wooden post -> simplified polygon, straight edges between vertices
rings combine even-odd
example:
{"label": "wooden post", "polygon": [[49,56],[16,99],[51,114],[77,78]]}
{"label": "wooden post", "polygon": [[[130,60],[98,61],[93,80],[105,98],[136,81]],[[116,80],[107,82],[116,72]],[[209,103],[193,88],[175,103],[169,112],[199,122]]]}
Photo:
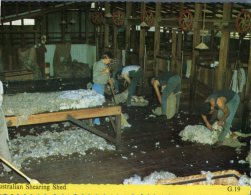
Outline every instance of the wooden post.
{"label": "wooden post", "polygon": [[251,36],[250,38],[250,42],[249,57],[248,67],[247,74],[247,80],[245,94],[245,98],[246,100],[250,100],[251,98],[251,86],[250,88],[251,84]]}
{"label": "wooden post", "polygon": [[[134,24],[130,27],[132,28],[130,35],[130,48],[133,48],[134,49],[134,53],[138,48],[139,50],[139,46],[138,42],[139,42],[137,35],[136,26],[137,25],[139,24]],[[132,7],[132,11],[131,13],[133,18],[136,17],[137,17],[137,12],[139,11],[136,6],[134,6]],[[128,60],[131,61],[132,61],[132,60]],[[136,59],[132,59],[134,60]]]}
{"label": "wooden post", "polygon": [[175,68],[175,72],[181,76],[182,76],[181,73],[182,67],[183,63],[182,65],[182,58],[183,56],[182,51],[183,53],[182,49],[183,37],[182,31],[179,31],[178,33],[177,42],[176,55],[176,59],[175,64],[176,64]]}
{"label": "wooden post", "polygon": [[158,74],[158,68],[159,70],[157,56],[159,54],[160,46],[160,28],[159,23],[158,23],[161,18],[160,19],[161,15],[161,3],[159,2],[156,3],[155,12],[155,25],[154,42],[154,68],[153,66],[154,70],[154,75],[157,76]]}
{"label": "wooden post", "polygon": [[21,47],[24,47],[25,46],[24,35],[24,31],[23,33],[24,27],[24,19],[21,19],[21,32],[22,30],[21,37]]}
{"label": "wooden post", "polygon": [[[105,23],[104,28],[104,48],[109,47],[109,24],[107,23]],[[109,13],[110,13],[110,4],[109,2],[105,2],[105,15]]]}
{"label": "wooden post", "polygon": [[177,37],[176,30],[173,30],[172,33],[172,52],[171,50],[172,55],[171,62],[171,66],[170,70],[173,72],[175,72],[176,67],[175,66],[176,62],[175,64],[176,60],[176,55],[177,41]]}
{"label": "wooden post", "polygon": [[114,57],[117,57],[117,53],[118,43],[117,39],[118,31],[118,27],[115,25],[113,25],[113,51]]}
{"label": "wooden post", "polygon": [[[140,30],[140,35],[139,52],[139,64],[142,68],[143,72],[143,77],[142,81],[143,81],[141,84],[141,90],[142,92],[142,87],[144,86],[145,76],[146,69],[145,62],[145,33],[146,29],[141,27]],[[146,8],[146,4],[143,2],[141,2],[141,14],[143,14],[144,13]]]}
{"label": "wooden post", "polygon": [[[131,35],[131,31],[130,29],[131,27],[132,26],[127,23],[126,25],[125,40],[125,47],[126,51],[131,47],[130,42]],[[132,2],[126,2],[126,19],[129,19],[131,15],[132,11]]]}
{"label": "wooden post", "polygon": [[[81,43],[82,41],[81,38],[82,40],[82,35],[81,30],[82,32],[82,26],[83,28],[81,17],[82,19],[81,15],[82,17],[82,12],[79,8],[78,13],[78,18],[79,32],[78,39],[81,40]],[[78,5],[77,3],[77,6],[80,6],[80,4]]]}
{"label": "wooden post", "polygon": [[[45,9],[43,4],[42,10],[43,14],[41,18],[41,22],[40,20],[41,24],[41,26],[40,33],[41,31],[40,37],[37,38],[40,39],[42,35],[46,35],[48,31],[47,32],[48,27],[47,29],[48,26],[47,23],[48,25],[47,20],[48,22],[47,17],[49,15],[44,13]],[[47,39],[48,41],[48,36]],[[38,41],[40,40],[35,40]]]}
{"label": "wooden post", "polygon": [[90,21],[90,12],[89,7],[85,13],[85,22],[84,20],[85,24],[84,26],[85,32],[85,43],[88,44],[89,44],[90,40],[89,39],[89,29],[88,27],[90,24],[89,25]]}
{"label": "wooden post", "polygon": [[[191,112],[193,108],[193,104],[194,102],[193,100],[195,96],[195,85],[196,81],[195,74],[196,69],[195,68],[196,59],[199,54],[199,52],[195,50],[193,50],[192,57],[192,63],[190,77],[190,87],[189,104],[189,108],[190,112]],[[193,26],[194,31],[193,36],[193,48],[195,48],[200,42],[200,31],[199,20],[201,17],[201,10],[202,8],[200,3],[195,3],[195,12]]]}
{"label": "wooden post", "polygon": [[[67,24],[62,24],[61,27],[62,32],[61,37],[61,41],[65,41],[65,32],[66,30],[65,25]],[[61,20],[66,20],[67,17],[63,15],[65,15],[66,14],[64,8],[63,11],[61,13]]]}
{"label": "wooden post", "polygon": [[[216,70],[216,84],[215,86],[217,90],[223,89],[223,88],[227,87],[226,78],[227,66],[228,52],[229,44],[230,32],[226,29],[222,28],[222,32],[220,45],[219,58],[219,65],[217,69]],[[224,3],[223,6],[223,21],[225,20],[229,20],[231,17],[231,4],[229,3]]]}
{"label": "wooden post", "polygon": [[251,38],[250,36],[250,41],[249,58],[247,72],[247,78],[245,91],[244,98],[244,108],[242,116],[242,127],[241,129],[248,133],[250,133],[247,131],[251,129],[251,86],[250,88],[251,82]]}

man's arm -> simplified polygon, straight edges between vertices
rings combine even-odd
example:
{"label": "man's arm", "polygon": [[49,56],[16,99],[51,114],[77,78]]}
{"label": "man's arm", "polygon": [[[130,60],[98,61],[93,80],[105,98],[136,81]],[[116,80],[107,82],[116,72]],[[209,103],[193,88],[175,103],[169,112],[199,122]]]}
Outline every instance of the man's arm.
{"label": "man's arm", "polygon": [[218,106],[221,111],[222,109],[223,115],[224,116],[220,118],[218,122],[218,124],[222,126],[227,118],[229,116],[230,112],[228,108],[225,103],[226,99],[223,97],[219,98],[218,98],[216,103],[217,103]]}
{"label": "man's arm", "polygon": [[209,122],[206,115],[202,114],[201,115],[203,120],[206,125],[207,128],[211,130],[212,130],[212,126]]}
{"label": "man's arm", "polygon": [[162,104],[161,100],[161,96],[159,88],[159,81],[155,80],[153,82],[153,86],[158,99],[159,103]]}
{"label": "man's arm", "polygon": [[122,74],[121,77],[126,80],[126,82],[130,84],[131,81],[129,75],[127,74]]}
{"label": "man's arm", "polygon": [[98,62],[96,62],[93,67],[93,71],[96,77],[97,76],[104,74],[109,74],[110,70],[109,67],[105,66]]}

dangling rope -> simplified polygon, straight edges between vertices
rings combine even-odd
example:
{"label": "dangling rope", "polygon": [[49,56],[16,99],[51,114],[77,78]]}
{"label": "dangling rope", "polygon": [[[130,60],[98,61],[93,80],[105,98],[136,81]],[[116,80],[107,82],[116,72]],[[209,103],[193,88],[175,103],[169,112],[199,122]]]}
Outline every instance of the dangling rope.
{"label": "dangling rope", "polygon": [[237,69],[234,69],[233,72],[232,79],[230,84],[230,88],[235,92],[238,93],[239,92],[238,83],[237,73]]}
{"label": "dangling rope", "polygon": [[239,89],[239,92],[243,92],[242,91],[246,82],[246,77],[245,70],[243,68],[239,68],[238,73],[238,81],[239,87],[238,85]]}
{"label": "dangling rope", "polygon": [[234,67],[232,79],[230,84],[230,88],[237,93],[242,92],[244,86],[246,82],[246,76],[245,71],[244,69],[240,67],[240,59],[239,61],[240,55],[240,51],[242,39],[245,36],[240,36],[239,43],[239,49],[238,47],[236,62]]}

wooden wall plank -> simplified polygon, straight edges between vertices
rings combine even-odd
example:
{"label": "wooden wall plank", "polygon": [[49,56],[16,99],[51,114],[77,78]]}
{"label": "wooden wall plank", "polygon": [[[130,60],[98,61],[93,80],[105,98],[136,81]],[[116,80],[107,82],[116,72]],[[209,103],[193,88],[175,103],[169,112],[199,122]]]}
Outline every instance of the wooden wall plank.
{"label": "wooden wall plank", "polygon": [[[104,48],[108,47],[109,45],[109,25],[110,24],[106,23],[104,25]],[[105,2],[105,15],[109,13],[110,13],[110,4],[109,2]]]}
{"label": "wooden wall plank", "polygon": [[[146,69],[145,58],[145,39],[146,29],[144,28],[140,28],[140,34],[139,51],[139,64],[142,68],[143,72],[143,79],[141,85],[141,91],[143,91],[142,87],[144,86],[145,76]],[[143,14],[144,13],[146,9],[146,5],[145,2],[141,2],[141,14]]]}
{"label": "wooden wall plank", "polygon": [[157,55],[159,54],[160,46],[160,27],[158,23],[159,19],[160,21],[161,15],[161,3],[159,2],[156,3],[155,12],[155,25],[154,42],[154,68],[153,66],[154,70],[154,75],[156,76],[158,75],[159,67],[158,69],[158,64]]}
{"label": "wooden wall plank", "polygon": [[[131,41],[131,26],[127,24],[126,26],[126,30],[125,37],[126,35],[125,40],[125,48],[127,52],[128,50],[131,46],[130,39]],[[132,2],[126,2],[126,19],[128,20],[130,18],[132,11]]]}
{"label": "wooden wall plank", "polygon": [[[194,103],[195,91],[195,85],[196,81],[195,74],[196,69],[195,67],[196,59],[199,54],[199,52],[193,49],[192,56],[192,64],[190,76],[190,87],[189,104],[189,109],[191,112],[194,106],[193,103]],[[195,48],[200,42],[200,31],[201,27],[198,22],[201,17],[201,14],[202,4],[198,3],[195,3],[195,12],[193,24],[193,48]]]}
{"label": "wooden wall plank", "polygon": [[118,49],[118,41],[117,37],[118,33],[118,27],[115,25],[113,25],[113,51],[114,57],[117,57]]}
{"label": "wooden wall plank", "polygon": [[177,35],[176,30],[173,30],[172,33],[172,49],[171,53],[172,51],[171,66],[171,71],[174,72],[175,72],[175,67],[176,61],[177,55],[176,57],[177,45]]}

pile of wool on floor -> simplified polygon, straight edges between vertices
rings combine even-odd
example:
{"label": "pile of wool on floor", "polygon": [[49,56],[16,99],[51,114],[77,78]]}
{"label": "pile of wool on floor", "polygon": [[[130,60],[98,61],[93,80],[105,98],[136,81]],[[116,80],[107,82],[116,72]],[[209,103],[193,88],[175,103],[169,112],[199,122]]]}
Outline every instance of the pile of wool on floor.
{"label": "pile of wool on floor", "polygon": [[176,177],[173,173],[162,171],[159,172],[155,171],[154,172],[147,176],[142,179],[141,177],[135,174],[135,175],[129,178],[124,180],[123,183],[124,184],[156,184],[159,179],[169,179],[176,178]]}
{"label": "pile of wool on floor", "polygon": [[[210,130],[203,125],[189,125],[185,127],[185,129],[180,132],[179,134],[184,142],[185,141],[195,142],[197,143],[213,145],[214,144],[218,141],[218,138],[222,130],[222,127],[217,125],[216,121],[212,126],[213,130]],[[241,137],[248,137],[251,135],[249,134],[245,134],[238,132],[229,132],[223,142],[222,145],[238,148],[244,146],[246,146],[246,143],[241,142],[236,138]]]}
{"label": "pile of wool on floor", "polygon": [[206,126],[200,125],[187,125],[184,130],[182,130],[179,134],[181,137],[183,141],[187,141],[199,143],[203,144],[207,144],[212,145],[216,143],[218,139],[218,135],[219,135],[218,131],[212,131],[205,127]]}
{"label": "pile of wool on floor", "polygon": [[98,106],[102,105],[105,101],[104,95],[99,94],[92,90],[87,90],[81,89],[79,90],[73,90],[56,92],[42,93],[21,93],[13,95],[4,95],[4,99],[2,107],[5,115],[8,116],[17,116],[20,123],[26,120],[30,115],[39,113],[48,112],[53,112],[62,110],[75,109],[85,108]]}
{"label": "pile of wool on floor", "polygon": [[21,168],[26,160],[31,159],[39,160],[39,158],[45,158],[51,156],[65,156],[70,155],[74,153],[77,153],[81,155],[85,155],[87,150],[92,148],[102,150],[115,150],[115,146],[108,144],[104,139],[84,130],[77,127],[72,128],[61,132],[56,132],[46,131],[41,134],[37,136],[29,135],[23,137],[21,136],[11,140],[9,145],[13,163],[16,167]]}
{"label": "pile of wool on floor", "polygon": [[251,153],[250,151],[245,160],[249,163],[249,167],[251,168]]}
{"label": "pile of wool on floor", "polygon": [[148,106],[149,102],[150,101],[146,100],[143,96],[132,96],[131,103],[132,106]]}

